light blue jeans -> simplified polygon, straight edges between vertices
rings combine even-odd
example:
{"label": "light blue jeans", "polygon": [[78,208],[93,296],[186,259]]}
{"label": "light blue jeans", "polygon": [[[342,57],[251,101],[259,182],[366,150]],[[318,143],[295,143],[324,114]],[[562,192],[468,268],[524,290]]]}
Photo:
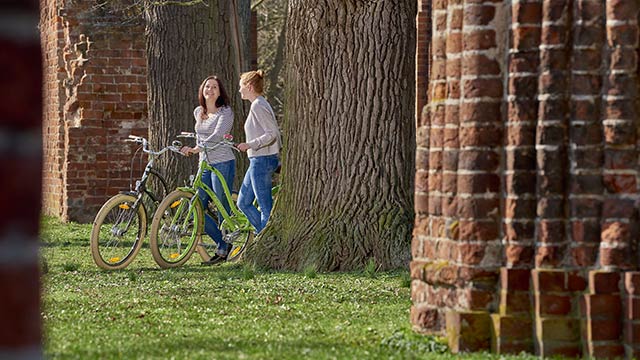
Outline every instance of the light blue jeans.
{"label": "light blue jeans", "polygon": [[[265,227],[271,213],[273,202],[271,191],[272,185],[272,175],[278,166],[279,162],[277,155],[268,155],[266,156],[251,157],[249,166],[240,189],[238,199],[238,206],[242,212],[246,215],[249,221],[258,233]],[[252,204],[256,198],[260,211]]]}
{"label": "light blue jeans", "polygon": [[[220,255],[226,255],[228,252],[228,244],[222,240],[222,234],[218,226],[212,217],[205,212],[205,233],[211,237],[217,245],[218,249],[217,253]],[[213,171],[205,170],[202,175],[202,182],[211,188],[221,202],[228,214],[230,210],[222,184]],[[235,159],[223,162],[209,165],[221,172],[231,192],[235,171]],[[198,195],[201,200],[204,209],[206,209],[210,201],[210,197],[201,189],[198,189]],[[221,222],[223,219],[218,210],[218,218]]]}

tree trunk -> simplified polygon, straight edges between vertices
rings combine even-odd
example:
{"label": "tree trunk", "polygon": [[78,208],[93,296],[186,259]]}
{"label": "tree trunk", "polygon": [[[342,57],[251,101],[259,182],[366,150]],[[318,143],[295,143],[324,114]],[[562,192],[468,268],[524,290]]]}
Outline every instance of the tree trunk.
{"label": "tree trunk", "polygon": [[283,185],[268,226],[247,251],[247,259],[260,266],[299,270],[310,267],[320,270],[348,270],[361,268],[373,258],[379,270],[407,265],[413,217],[413,184],[415,137],[413,109],[414,104],[415,2],[410,0],[392,1],[335,0],[313,1],[291,0],[289,4],[287,31],[287,106],[284,128],[285,141]]}
{"label": "tree trunk", "polygon": [[[230,98],[235,117],[233,133],[238,142],[244,139],[243,126],[248,107],[242,102],[238,92],[239,74],[247,69],[245,63],[248,58],[248,48],[242,45],[242,28],[250,26],[240,21],[233,4],[237,2],[238,6],[250,7],[247,0],[231,2],[224,0],[204,0],[200,2],[187,1],[163,2],[147,1],[145,5],[148,77],[149,133],[154,148],[160,148],[170,143],[182,131],[194,131],[193,109],[198,105],[198,88],[203,79],[209,75],[215,74],[221,79]],[[182,185],[189,175],[194,173],[197,165],[192,159],[188,160],[179,156],[169,155],[159,159],[158,164],[173,185]],[[246,158],[240,156],[237,165],[237,173],[242,174],[248,165]],[[236,177],[236,188],[241,180]]]}

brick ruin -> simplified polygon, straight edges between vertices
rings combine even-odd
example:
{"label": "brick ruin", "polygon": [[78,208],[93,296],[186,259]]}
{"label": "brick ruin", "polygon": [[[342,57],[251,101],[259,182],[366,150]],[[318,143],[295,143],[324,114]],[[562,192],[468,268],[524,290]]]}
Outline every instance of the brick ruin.
{"label": "brick ruin", "polygon": [[[81,222],[90,222],[106,199],[121,190],[129,188],[133,148],[121,141],[129,134],[146,135],[147,131],[146,63],[145,56],[144,26],[141,17],[131,13],[132,9],[124,5],[116,9],[118,1],[72,0],[40,0],[40,24],[44,71],[43,132],[44,139],[43,210],[45,214]],[[140,165],[134,163],[137,172]]]}
{"label": "brick ruin", "polygon": [[418,0],[418,72],[427,73],[428,84],[418,89],[426,94],[426,106],[418,122],[415,201],[416,216],[411,261],[412,293],[411,322],[418,332],[446,334],[453,352],[487,349],[500,354],[524,351],[544,356],[557,355],[607,358],[640,356],[640,272],[638,266],[638,2],[630,0],[431,0]]}

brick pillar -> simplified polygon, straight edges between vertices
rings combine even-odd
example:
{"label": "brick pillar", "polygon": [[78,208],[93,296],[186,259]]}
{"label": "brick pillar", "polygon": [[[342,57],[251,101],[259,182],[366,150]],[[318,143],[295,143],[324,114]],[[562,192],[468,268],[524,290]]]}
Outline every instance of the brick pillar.
{"label": "brick pillar", "polygon": [[620,293],[620,273],[616,271],[607,271],[595,270],[589,272],[589,292],[582,297],[581,307],[583,355],[591,358],[606,359],[622,358],[624,354],[624,349],[622,345],[622,322],[621,318],[622,312],[622,303]]}
{"label": "brick pillar", "polygon": [[601,117],[600,110],[601,97],[600,93],[602,82],[600,72],[604,34],[604,2],[600,0],[578,0],[574,5],[573,52],[572,57],[571,82],[569,156],[571,160],[569,168],[570,176],[569,197],[571,252],[571,264],[580,267],[590,267],[595,265],[600,239],[600,220],[602,205],[602,166],[603,162]]}
{"label": "brick pillar", "polygon": [[602,227],[600,253],[600,261],[602,266],[627,268],[637,260],[631,242],[637,240],[638,235],[636,210],[634,204],[638,199],[637,169],[638,165],[637,136],[637,78],[636,74],[637,66],[638,30],[638,1],[610,0],[606,2],[606,16],[605,71],[603,82],[603,93],[604,163],[603,175],[605,191],[604,204],[602,212]]}
{"label": "brick pillar", "polygon": [[502,249],[500,237],[500,178],[499,171],[502,140],[502,105],[503,89],[502,70],[500,65],[503,55],[499,46],[504,41],[503,22],[504,4],[491,1],[479,1],[471,3],[456,2],[449,10],[451,30],[447,39],[447,55],[454,58],[447,62],[447,76],[450,90],[454,88],[459,63],[453,61],[457,56],[456,36],[458,7],[462,13],[460,88],[459,103],[452,90],[447,104],[442,183],[444,224],[441,235],[454,244],[453,253],[437,254],[439,258],[449,258],[457,272],[458,302],[456,310],[447,314],[447,334],[453,351],[469,351],[490,347],[490,324],[489,309],[495,306],[496,286],[499,268],[502,264]]}
{"label": "brick pillar", "polygon": [[535,180],[536,176],[535,141],[537,112],[538,102],[536,97],[530,95],[537,92],[540,34],[542,1],[515,2],[511,9],[511,46],[508,57],[508,81],[507,112],[508,116],[505,126],[506,146],[504,150],[505,164],[504,176],[505,210],[503,221],[506,261],[507,268],[532,268],[534,263],[535,228],[536,208],[537,204]]}
{"label": "brick pillar", "polygon": [[624,283],[625,293],[624,306],[622,311],[624,322],[624,347],[627,358],[640,359],[640,271],[624,272]]}
{"label": "brick pillar", "polygon": [[0,359],[42,359],[40,301],[40,289],[38,259],[38,234],[40,215],[42,160],[41,156],[42,94],[42,73],[41,50],[37,28],[38,22],[38,2],[33,0],[0,2],[0,60],[0,64],[3,74],[0,78],[0,155],[0,166],[3,174],[0,181],[0,191],[4,204],[0,211],[0,282],[3,286],[0,301]]}
{"label": "brick pillar", "polygon": [[[441,333],[445,326],[445,315],[441,309],[445,308],[444,297],[437,290],[437,286],[427,278],[428,272],[424,270],[432,267],[436,261],[435,252],[438,242],[438,235],[442,221],[441,196],[440,189],[442,181],[442,137],[444,126],[446,86],[446,51],[447,1],[435,1],[431,10],[432,23],[431,42],[430,80],[427,87],[428,112],[423,111],[419,119],[417,130],[417,138],[415,188],[415,205],[416,215],[412,245],[412,260],[411,264],[412,292],[411,323],[418,332]],[[420,2],[420,7],[423,11],[427,1]],[[422,32],[428,31],[418,24],[418,30]]]}
{"label": "brick pillar", "polygon": [[577,293],[584,291],[586,287],[586,281],[580,275],[564,270],[549,270],[537,269],[532,271],[532,277],[535,313],[535,348],[538,355],[546,357],[556,355],[576,357],[581,355],[579,305]]}
{"label": "brick pillar", "polygon": [[538,170],[536,187],[538,200],[537,215],[537,238],[536,267],[555,267],[561,265],[567,245],[565,233],[566,222],[565,205],[566,142],[566,131],[568,96],[567,92],[568,62],[568,41],[571,28],[571,0],[543,1],[540,52],[540,69],[538,89],[539,106],[536,139],[536,147]]}

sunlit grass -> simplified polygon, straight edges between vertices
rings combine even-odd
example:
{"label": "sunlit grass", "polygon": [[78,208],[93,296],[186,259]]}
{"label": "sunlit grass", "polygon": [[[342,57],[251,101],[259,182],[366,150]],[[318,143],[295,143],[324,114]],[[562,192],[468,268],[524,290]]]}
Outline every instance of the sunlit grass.
{"label": "sunlit grass", "polygon": [[[447,353],[442,340],[413,333],[409,321],[410,293],[407,271],[376,272],[374,268],[352,273],[317,273],[312,267],[302,273],[270,272],[239,263],[203,268],[196,253],[184,268],[161,270],[156,266],[146,245],[128,269],[112,272],[100,270],[92,261],[89,248],[90,225],[69,224],[65,226],[50,218],[43,221],[43,254],[48,270],[43,279],[44,293],[45,354],[47,358],[104,359],[143,358],[170,359],[407,359],[420,358],[451,359],[459,357]],[[487,354],[473,354],[464,357],[478,359],[499,358]]]}

